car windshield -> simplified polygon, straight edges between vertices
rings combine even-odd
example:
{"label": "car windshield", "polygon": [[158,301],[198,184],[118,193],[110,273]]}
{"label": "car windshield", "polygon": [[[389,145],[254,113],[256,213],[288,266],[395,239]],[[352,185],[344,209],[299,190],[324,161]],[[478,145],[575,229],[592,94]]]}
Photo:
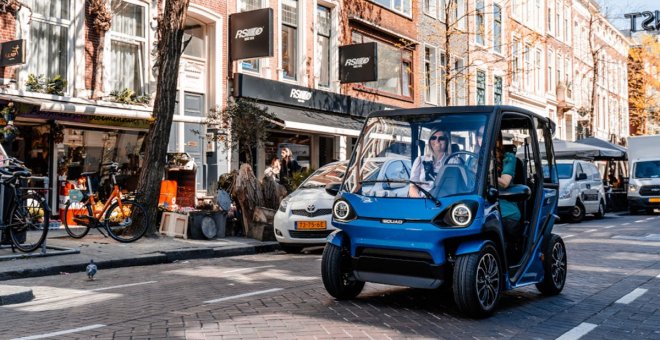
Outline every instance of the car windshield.
{"label": "car windshield", "polygon": [[347,162],[336,162],[324,166],[317,170],[304,181],[300,186],[300,188],[314,188],[323,187],[330,183],[340,183],[342,180],[345,174]]}
{"label": "car windshield", "polygon": [[360,139],[355,146],[353,155],[342,190],[366,196],[383,197],[418,197],[409,194],[410,186],[414,186],[414,191],[424,193],[419,197],[438,198],[452,195],[473,193],[476,189],[476,179],[480,170],[478,166],[480,155],[484,129],[488,117],[484,114],[469,113],[463,114],[407,115],[383,117],[375,117],[368,119]]}
{"label": "car windshield", "polygon": [[660,178],[660,161],[641,161],[636,163],[635,167],[634,178]]}
{"label": "car windshield", "polygon": [[[573,169],[573,164],[566,164],[558,163],[557,166],[558,175],[559,179],[568,179],[572,177]],[[544,166],[544,173],[548,172],[547,171],[547,166]]]}

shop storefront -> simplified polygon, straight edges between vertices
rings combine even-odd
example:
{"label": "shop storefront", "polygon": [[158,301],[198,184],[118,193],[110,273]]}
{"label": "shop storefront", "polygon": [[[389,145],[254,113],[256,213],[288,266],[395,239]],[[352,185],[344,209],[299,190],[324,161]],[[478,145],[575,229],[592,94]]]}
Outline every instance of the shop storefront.
{"label": "shop storefront", "polygon": [[285,83],[243,74],[235,74],[234,98],[244,98],[254,100],[278,118],[278,128],[270,133],[270,140],[262,150],[257,150],[256,173],[261,174],[272,157],[279,154],[279,150],[284,147],[290,148],[299,164],[305,168],[315,169],[334,160],[344,160],[348,158],[359,134],[365,117],[372,111],[390,109],[394,107],[371,102],[340,94]]}

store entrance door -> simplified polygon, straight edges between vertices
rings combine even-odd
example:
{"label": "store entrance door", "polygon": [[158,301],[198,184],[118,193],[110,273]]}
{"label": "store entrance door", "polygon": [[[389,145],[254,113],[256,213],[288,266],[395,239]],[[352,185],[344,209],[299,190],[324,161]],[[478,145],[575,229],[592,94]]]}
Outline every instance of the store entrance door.
{"label": "store entrance door", "polygon": [[[188,153],[193,158],[197,166],[196,181],[196,188],[198,191],[206,189],[206,164],[204,158],[205,154],[204,150],[205,138],[205,128],[201,123],[184,123],[184,151]],[[186,93],[184,103],[184,116],[202,117],[204,108],[204,95]]]}

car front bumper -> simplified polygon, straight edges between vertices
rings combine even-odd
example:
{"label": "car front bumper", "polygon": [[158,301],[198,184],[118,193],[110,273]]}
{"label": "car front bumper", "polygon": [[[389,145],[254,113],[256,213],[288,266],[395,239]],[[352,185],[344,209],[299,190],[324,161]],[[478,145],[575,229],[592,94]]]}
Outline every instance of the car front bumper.
{"label": "car front bumper", "polygon": [[627,198],[628,202],[628,206],[633,209],[640,208],[660,208],[660,196],[650,196],[652,197],[644,196],[630,196]]}

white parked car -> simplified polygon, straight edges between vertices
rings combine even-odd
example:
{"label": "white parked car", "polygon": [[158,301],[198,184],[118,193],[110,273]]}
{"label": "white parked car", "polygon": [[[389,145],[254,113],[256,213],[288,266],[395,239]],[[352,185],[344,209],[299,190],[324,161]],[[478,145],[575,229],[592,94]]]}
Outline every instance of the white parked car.
{"label": "white parked car", "polygon": [[[328,164],[320,168],[309,177],[294,191],[282,200],[279,208],[274,217],[274,234],[282,249],[288,253],[299,253],[304,247],[324,245],[326,241],[326,237],[336,229],[331,225],[332,217],[332,206],[335,198],[326,192],[325,186],[330,183],[342,183],[348,161],[341,161]],[[365,160],[373,170],[373,174],[368,177],[375,182],[364,185],[364,190],[374,191],[375,195],[402,196],[407,196],[408,186],[397,183],[391,184],[380,182],[386,180],[409,180],[411,164],[409,159],[372,158]]]}
{"label": "white parked car", "polygon": [[606,209],[606,201],[603,181],[600,173],[596,166],[590,162],[579,160],[557,160],[557,168],[560,182],[559,191],[558,212],[561,217],[566,219],[571,222],[579,222],[584,218],[585,214],[593,214],[596,218],[600,218],[604,217]]}

